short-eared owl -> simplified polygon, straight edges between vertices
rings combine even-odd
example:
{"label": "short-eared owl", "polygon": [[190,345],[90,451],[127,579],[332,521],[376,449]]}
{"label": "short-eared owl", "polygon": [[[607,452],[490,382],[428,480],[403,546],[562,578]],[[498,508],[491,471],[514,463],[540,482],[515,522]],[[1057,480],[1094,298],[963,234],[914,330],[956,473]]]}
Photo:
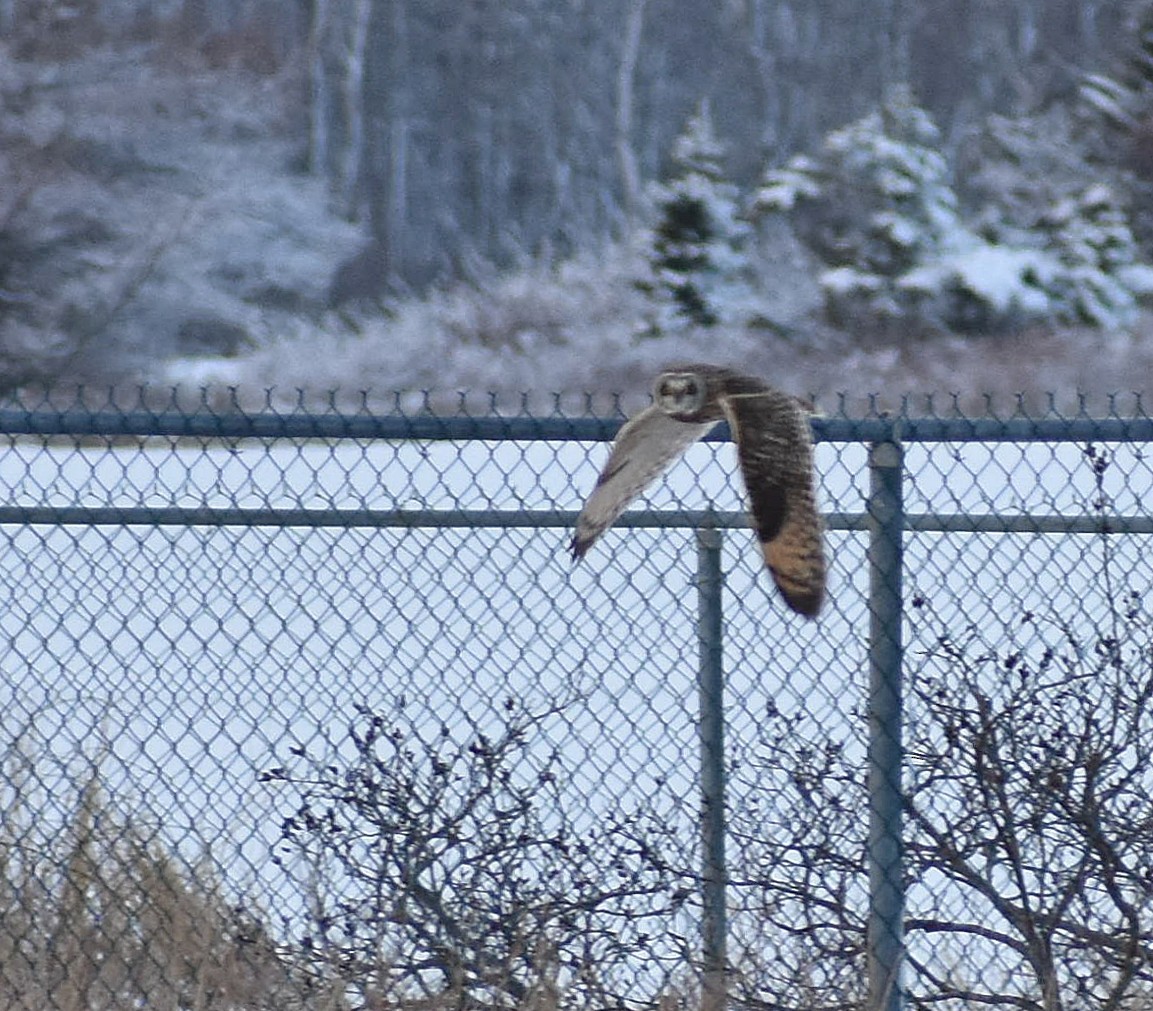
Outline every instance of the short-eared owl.
{"label": "short-eared owl", "polygon": [[756,530],[766,563],[788,606],[804,616],[815,617],[822,604],[825,587],[825,564],[821,523],[815,506],[810,425],[799,401],[756,378],[713,365],[696,364],[666,368],[654,381],[654,403],[630,419],[619,432],[598,482],[578,517],[570,551],[578,561],[627,506],[683,452],[722,420],[727,420],[734,438]]}

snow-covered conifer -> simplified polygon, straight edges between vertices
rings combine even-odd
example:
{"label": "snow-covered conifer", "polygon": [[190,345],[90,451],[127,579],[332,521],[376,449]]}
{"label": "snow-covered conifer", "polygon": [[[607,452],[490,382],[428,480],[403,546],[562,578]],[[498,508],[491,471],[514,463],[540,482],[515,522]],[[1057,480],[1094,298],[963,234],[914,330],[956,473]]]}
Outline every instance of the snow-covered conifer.
{"label": "snow-covered conifer", "polygon": [[785,167],[768,172],[752,203],[755,215],[781,213],[828,268],[820,275],[827,313],[839,326],[993,332],[1031,322],[1054,321],[1113,326],[1130,322],[1153,281],[1153,270],[1143,263],[1124,206],[1112,187],[1096,181],[1083,152],[1071,144],[1069,117],[992,117],[968,156],[971,166],[966,173],[970,213],[965,212],[933,122],[900,88],[876,111],[829,135],[815,155],[794,157]]}
{"label": "snow-covered conifer", "polygon": [[968,240],[948,163],[938,148],[940,134],[928,113],[917,105],[907,87],[894,88],[879,109],[828,135],[816,155],[797,155],[782,168],[768,171],[752,202],[752,213],[759,217],[773,212],[788,213],[799,236],[829,268],[822,278],[829,315],[837,322],[847,324],[868,320],[878,324],[908,315],[917,297],[897,283],[901,275]]}
{"label": "snow-covered conifer", "polygon": [[672,147],[672,173],[667,181],[653,186],[648,194],[654,221],[647,239],[649,275],[638,285],[652,296],[654,312],[646,324],[646,332],[655,336],[690,324],[711,326],[737,318],[749,292],[748,265],[744,251],[750,228],[739,216],[739,191],[727,178],[724,165],[725,148],[715,135],[708,101],[700,105]]}

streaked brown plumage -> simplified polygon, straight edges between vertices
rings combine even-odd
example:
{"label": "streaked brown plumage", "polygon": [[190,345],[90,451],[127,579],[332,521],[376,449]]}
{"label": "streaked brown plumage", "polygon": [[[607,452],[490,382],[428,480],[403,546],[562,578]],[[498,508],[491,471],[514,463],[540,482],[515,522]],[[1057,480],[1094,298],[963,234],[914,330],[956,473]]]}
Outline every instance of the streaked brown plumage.
{"label": "streaked brown plumage", "polygon": [[752,376],[702,363],[667,368],[654,381],[654,403],[622,426],[598,482],[579,516],[570,551],[578,561],[632,500],[692,444],[722,420],[727,420],[736,446],[756,531],[767,567],[787,604],[801,615],[816,617],[824,598],[826,574],[822,527],[815,503],[810,429],[805,411],[796,399]]}

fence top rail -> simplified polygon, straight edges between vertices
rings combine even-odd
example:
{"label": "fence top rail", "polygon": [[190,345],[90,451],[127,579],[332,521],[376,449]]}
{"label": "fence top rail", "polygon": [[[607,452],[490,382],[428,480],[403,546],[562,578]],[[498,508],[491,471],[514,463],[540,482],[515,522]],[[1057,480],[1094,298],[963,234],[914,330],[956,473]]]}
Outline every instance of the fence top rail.
{"label": "fence top rail", "polygon": [[[70,436],[298,439],[420,440],[433,441],[610,441],[624,422],[624,417],[560,416],[383,415],[324,413],[229,413],[132,410],[22,409],[0,409],[0,434],[19,436]],[[819,442],[970,442],[1153,441],[1153,417],[1123,417],[936,417],[883,416],[859,417],[815,415],[812,420],[814,439]],[[710,441],[727,441],[731,436],[723,423],[705,437]]]}

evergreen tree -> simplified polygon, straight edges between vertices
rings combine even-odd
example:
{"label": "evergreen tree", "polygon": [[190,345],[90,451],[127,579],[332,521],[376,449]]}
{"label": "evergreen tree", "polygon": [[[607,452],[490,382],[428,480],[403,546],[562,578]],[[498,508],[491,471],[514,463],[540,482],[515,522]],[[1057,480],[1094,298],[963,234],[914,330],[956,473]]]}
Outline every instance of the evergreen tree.
{"label": "evergreen tree", "polygon": [[1114,73],[1091,72],[1085,75],[1081,85],[1081,97],[1086,106],[1110,128],[1135,138],[1148,131],[1150,118],[1153,114],[1153,3],[1143,0],[1136,8],[1130,20],[1131,31]]}
{"label": "evergreen tree", "polygon": [[979,215],[964,215],[949,162],[938,148],[939,134],[927,113],[915,105],[906,87],[892,91],[880,109],[829,135],[814,157],[797,156],[780,169],[769,171],[753,202],[752,215],[785,214],[799,237],[828,267],[820,276],[828,316],[836,325],[909,331],[936,330],[991,332],[1037,321],[1075,322],[1101,326],[1122,325],[1133,320],[1139,301],[1151,295],[1153,272],[1142,260],[1122,203],[1112,187],[1092,181],[1094,168],[1055,126],[1063,120],[1046,117],[990,120],[968,178],[970,200],[983,205]]}
{"label": "evergreen tree", "polygon": [[1048,248],[1055,254],[1063,269],[1057,272],[1048,286],[1052,292],[1055,314],[1064,321],[1102,325],[1119,324],[1130,321],[1136,313],[1139,298],[1146,294],[1150,278],[1150,269],[1139,262],[1139,252],[1125,210],[1114,191],[1105,184],[1093,183],[1081,192],[1054,205],[1040,224],[1047,237]]}
{"label": "evergreen tree", "polygon": [[829,135],[815,156],[797,155],[782,168],[768,171],[752,202],[751,215],[757,217],[776,212],[787,213],[798,235],[830,268],[821,276],[828,310],[835,323],[848,324],[866,320],[877,323],[907,316],[919,296],[903,290],[898,280],[909,271],[967,241],[948,163],[938,148],[939,133],[930,116],[914,102],[908,87],[892,88],[881,108]]}
{"label": "evergreen tree", "polygon": [[1085,127],[1079,146],[1090,151],[1095,160],[1114,171],[1121,170],[1125,187],[1133,197],[1128,206],[1128,219],[1136,240],[1145,257],[1153,254],[1153,101],[1153,1],[1141,0],[1133,9],[1125,44],[1113,72],[1094,72],[1086,74],[1081,83],[1079,108]]}
{"label": "evergreen tree", "polygon": [[657,335],[689,324],[713,326],[739,316],[739,304],[748,294],[748,265],[743,251],[750,229],[738,216],[739,198],[737,187],[727,180],[724,168],[725,149],[714,133],[708,101],[704,101],[673,145],[671,178],[651,188],[650,198],[656,220],[648,240],[650,276],[638,285],[653,296],[655,312],[647,327],[648,334]]}

